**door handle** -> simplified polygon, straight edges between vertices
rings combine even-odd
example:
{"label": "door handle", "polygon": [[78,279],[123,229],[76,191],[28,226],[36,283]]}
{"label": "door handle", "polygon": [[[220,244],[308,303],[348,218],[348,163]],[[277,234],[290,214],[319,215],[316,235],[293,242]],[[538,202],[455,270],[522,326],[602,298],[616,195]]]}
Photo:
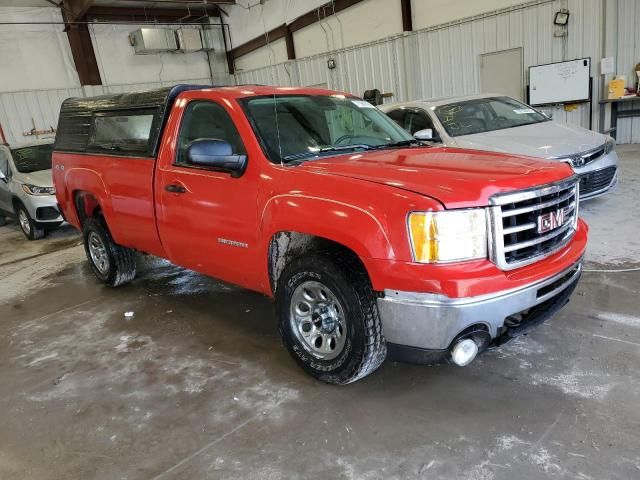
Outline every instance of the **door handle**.
{"label": "door handle", "polygon": [[187,192],[186,188],[180,185],[174,184],[170,184],[165,186],[165,190],[168,192],[178,194],[186,193]]}

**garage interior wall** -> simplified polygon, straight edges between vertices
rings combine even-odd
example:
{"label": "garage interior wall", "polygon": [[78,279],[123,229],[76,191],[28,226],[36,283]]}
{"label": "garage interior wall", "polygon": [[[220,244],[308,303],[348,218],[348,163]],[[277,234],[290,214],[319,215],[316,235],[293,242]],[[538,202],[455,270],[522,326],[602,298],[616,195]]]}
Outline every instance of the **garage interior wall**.
{"label": "garage interior wall", "polygon": [[[480,93],[479,58],[481,54],[519,47],[523,47],[525,73],[529,66],[591,56],[593,62],[592,73],[594,80],[593,99],[600,99],[599,69],[602,47],[602,18],[603,0],[540,0],[523,3],[403,34],[394,35],[362,45],[353,46],[248,71],[237,72],[237,82],[294,85],[314,85],[326,83],[329,88],[345,91],[362,96],[366,89],[377,88],[383,92],[393,94],[389,102],[403,101],[413,99]],[[570,112],[561,107],[545,109],[558,121],[589,128],[589,105],[583,104]],[[568,8],[571,13],[568,37],[555,37],[554,14],[559,8]],[[597,101],[595,101],[592,129],[598,129]],[[326,67],[328,58],[336,59],[336,68],[331,70]],[[318,35],[315,44],[321,44],[325,39]],[[399,11],[398,2],[390,2]]]}
{"label": "garage interior wall", "polygon": [[[32,129],[43,130],[56,127],[61,103],[66,98],[98,95],[155,88],[180,83],[227,85],[235,82],[228,72],[225,54],[210,54],[211,65],[209,69],[207,54],[203,52],[184,54],[136,55],[128,42],[128,34],[143,25],[90,25],[91,38],[103,85],[81,87],[67,38],[63,25],[33,25],[0,25],[0,121],[8,142],[14,146],[33,141],[34,137],[23,134]],[[6,22],[62,22],[62,16],[59,9],[52,7],[0,7],[0,16]],[[217,19],[212,19],[212,23],[217,23]]]}

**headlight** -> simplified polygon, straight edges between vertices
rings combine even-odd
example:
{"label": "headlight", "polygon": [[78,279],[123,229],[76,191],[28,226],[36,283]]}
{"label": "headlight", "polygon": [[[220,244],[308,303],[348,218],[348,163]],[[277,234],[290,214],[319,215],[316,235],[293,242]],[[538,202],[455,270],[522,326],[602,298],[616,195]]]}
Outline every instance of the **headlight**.
{"label": "headlight", "polygon": [[30,195],[37,195],[41,196],[46,195],[52,195],[56,194],[55,187],[42,187],[29,184],[22,184],[22,188],[24,192]]}
{"label": "headlight", "polygon": [[609,152],[613,151],[616,145],[616,143],[614,139],[610,137],[608,137],[606,142],[605,145],[605,149],[604,153],[605,155],[611,153]]}
{"label": "headlight", "polygon": [[470,209],[435,212],[416,212],[410,213],[408,219],[409,231],[414,260],[421,263],[448,262],[487,258],[487,232],[486,213],[485,209]]}

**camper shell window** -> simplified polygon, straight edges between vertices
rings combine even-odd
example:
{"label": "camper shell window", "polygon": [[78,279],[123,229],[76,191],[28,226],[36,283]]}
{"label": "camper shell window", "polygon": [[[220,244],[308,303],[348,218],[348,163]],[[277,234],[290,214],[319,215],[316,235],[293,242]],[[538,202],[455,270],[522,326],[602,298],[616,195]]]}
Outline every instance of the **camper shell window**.
{"label": "camper shell window", "polygon": [[112,153],[125,152],[136,154],[148,153],[150,149],[150,142],[152,129],[155,118],[155,111],[114,112],[96,113],[93,117],[92,133],[88,148],[93,151],[107,151]]}

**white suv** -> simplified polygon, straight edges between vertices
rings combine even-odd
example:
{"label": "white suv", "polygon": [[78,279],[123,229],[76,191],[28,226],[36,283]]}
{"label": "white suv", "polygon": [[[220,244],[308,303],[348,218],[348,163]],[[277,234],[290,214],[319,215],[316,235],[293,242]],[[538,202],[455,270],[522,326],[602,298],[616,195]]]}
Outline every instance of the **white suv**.
{"label": "white suv", "polygon": [[0,225],[5,225],[7,216],[16,217],[23,232],[30,241],[43,238],[47,230],[56,228],[64,221],[57,205],[51,167],[51,158],[53,146],[51,142],[30,145],[12,149],[5,145],[0,144]]}

